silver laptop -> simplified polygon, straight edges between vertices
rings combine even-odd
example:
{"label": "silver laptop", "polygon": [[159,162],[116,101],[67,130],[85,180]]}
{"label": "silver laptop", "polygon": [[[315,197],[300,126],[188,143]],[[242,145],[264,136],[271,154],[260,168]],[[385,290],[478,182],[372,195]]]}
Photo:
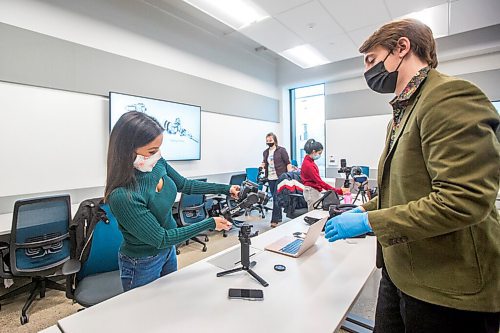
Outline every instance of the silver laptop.
{"label": "silver laptop", "polygon": [[269,245],[264,248],[270,251],[297,258],[315,244],[328,218],[325,217],[310,226],[306,235],[304,238],[298,238],[291,236],[285,236]]}

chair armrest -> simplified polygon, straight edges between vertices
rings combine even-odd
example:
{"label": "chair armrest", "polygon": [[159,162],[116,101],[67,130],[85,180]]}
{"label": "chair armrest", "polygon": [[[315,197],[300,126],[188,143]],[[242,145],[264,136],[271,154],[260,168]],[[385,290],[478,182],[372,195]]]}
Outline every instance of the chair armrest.
{"label": "chair armrest", "polygon": [[62,274],[66,276],[79,272],[81,268],[81,262],[75,259],[70,259],[64,263],[62,267]]}

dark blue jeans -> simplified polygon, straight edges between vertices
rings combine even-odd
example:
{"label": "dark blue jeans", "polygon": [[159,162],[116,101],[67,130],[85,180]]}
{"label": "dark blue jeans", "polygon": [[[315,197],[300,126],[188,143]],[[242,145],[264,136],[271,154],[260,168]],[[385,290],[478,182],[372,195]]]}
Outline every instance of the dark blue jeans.
{"label": "dark blue jeans", "polygon": [[175,246],[170,247],[170,248],[163,250],[157,255],[139,258],[132,258],[119,252],[119,264],[120,274],[123,290],[126,291],[145,285],[159,278],[177,270],[177,259]]}
{"label": "dark blue jeans", "polygon": [[393,284],[384,266],[382,269],[382,275],[377,302],[374,333],[421,333],[428,332],[451,333],[467,333],[471,332],[478,333],[498,333],[500,316],[500,313],[492,313],[467,311],[444,307],[439,305],[431,304],[412,297],[404,293]]}
{"label": "dark blue jeans", "polygon": [[277,194],[277,180],[268,180],[269,186],[270,191],[273,197],[273,206],[271,222],[281,222],[282,220],[282,209],[278,205],[276,194]]}

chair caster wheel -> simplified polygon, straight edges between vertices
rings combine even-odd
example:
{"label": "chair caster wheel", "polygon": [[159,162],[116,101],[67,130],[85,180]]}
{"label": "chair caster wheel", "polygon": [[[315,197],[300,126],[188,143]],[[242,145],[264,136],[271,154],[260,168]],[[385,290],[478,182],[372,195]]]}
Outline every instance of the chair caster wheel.
{"label": "chair caster wheel", "polygon": [[229,236],[225,233],[223,233],[223,237],[226,237]]}
{"label": "chair caster wheel", "polygon": [[29,319],[27,315],[21,315],[20,319],[21,325],[23,325],[29,322]]}
{"label": "chair caster wheel", "polygon": [[205,247],[207,246],[203,247],[202,252],[206,252],[207,251],[207,247]]}
{"label": "chair caster wheel", "polygon": [[205,242],[208,242],[209,240],[208,236],[205,236]]}

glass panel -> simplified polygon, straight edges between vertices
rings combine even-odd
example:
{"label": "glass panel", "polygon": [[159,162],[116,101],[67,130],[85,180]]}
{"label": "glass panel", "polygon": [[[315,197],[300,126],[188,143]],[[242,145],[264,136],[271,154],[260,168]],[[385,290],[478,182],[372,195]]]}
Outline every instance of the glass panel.
{"label": "glass panel", "polygon": [[[295,139],[295,150],[293,155],[300,167],[306,154],[303,148],[307,140],[312,138],[326,146],[325,141],[325,121],[324,98],[324,84],[295,89],[295,108],[291,110],[295,114],[290,118],[295,120],[294,126],[295,132],[291,134]],[[321,158],[316,161],[320,172],[320,176],[325,177],[325,153]]]}

